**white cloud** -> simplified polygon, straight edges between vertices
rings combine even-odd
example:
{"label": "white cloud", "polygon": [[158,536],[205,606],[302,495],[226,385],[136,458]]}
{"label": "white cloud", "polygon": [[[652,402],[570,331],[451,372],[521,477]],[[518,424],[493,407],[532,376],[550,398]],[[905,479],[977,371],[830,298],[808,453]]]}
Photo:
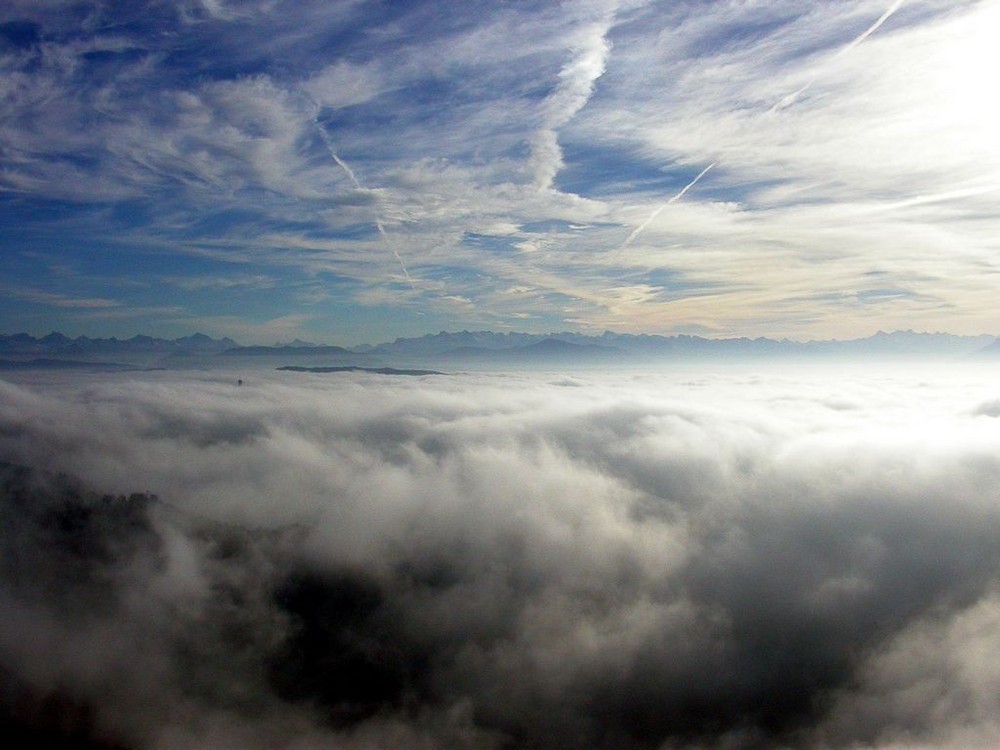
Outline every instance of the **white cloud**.
{"label": "white cloud", "polygon": [[531,166],[536,186],[541,189],[551,189],[554,178],[563,165],[562,152],[558,144],[558,129],[567,123],[585,106],[592,95],[595,83],[604,72],[606,59],[610,51],[610,45],[606,39],[611,23],[609,19],[588,26],[581,30],[573,49],[574,56],[560,71],[555,88],[542,104],[542,128],[533,135],[531,141]]}
{"label": "white cloud", "polygon": [[[879,327],[947,328],[971,334],[993,329],[995,258],[994,191],[1000,166],[996,142],[1000,113],[988,95],[998,14],[991,3],[911,0],[867,34],[896,3],[880,0],[834,3],[582,3],[503,6],[447,13],[421,5],[384,19],[364,3],[238,4],[217,1],[186,4],[192,24],[178,24],[176,6],[155,6],[155,22],[173,33],[152,35],[139,23],[117,25],[113,35],[93,17],[70,34],[63,12],[17,5],[15,15],[58,31],[3,57],[0,191],[20,198],[120,205],[127,200],[155,207],[124,228],[83,216],[65,221],[97,243],[113,241],[254,265],[274,278],[331,272],[351,280],[356,302],[414,304],[430,315],[454,313],[451,297],[472,299],[479,315],[502,322],[525,316],[595,328],[666,332],[697,326],[730,334],[812,336],[864,335]],[[873,290],[872,273],[907,294],[859,305]],[[538,292],[515,305],[500,290],[531,285]],[[680,200],[664,205],[709,164],[718,164]],[[681,278],[690,284],[673,287],[650,276]],[[622,300],[621,289],[650,290]],[[379,248],[376,226],[389,238]],[[468,232],[488,235],[477,245]]]}
{"label": "white cloud", "polygon": [[[551,747],[724,747],[735,738],[764,745],[953,748],[996,741],[996,683],[992,662],[1000,520],[994,497],[1000,424],[979,406],[996,402],[996,384],[973,368],[936,372],[783,370],[756,373],[685,370],[578,377],[467,375],[416,378],[252,372],[187,374],[165,373],[0,384],[0,458],[51,472],[71,472],[100,494],[147,490],[161,495],[148,517],[139,505],[65,498],[65,479],[41,475],[30,505],[18,500],[18,479],[5,467],[4,495],[6,556],[2,568],[4,675],[16,674],[26,697],[61,689],[112,736],[146,747],[219,745],[226,738],[243,746],[378,746],[389,738],[421,737],[425,747],[491,747],[514,736]],[[59,513],[78,513],[76,525],[54,523]]]}
{"label": "white cloud", "polygon": [[325,68],[302,84],[302,88],[307,92],[321,105],[335,109],[369,102],[383,92],[382,75],[373,65],[364,66],[352,64],[348,62],[337,62]]}
{"label": "white cloud", "polygon": [[122,303],[116,300],[101,298],[86,298],[74,297],[42,290],[17,288],[6,290],[6,293],[16,298],[33,302],[65,308],[97,310],[111,308],[120,307]]}

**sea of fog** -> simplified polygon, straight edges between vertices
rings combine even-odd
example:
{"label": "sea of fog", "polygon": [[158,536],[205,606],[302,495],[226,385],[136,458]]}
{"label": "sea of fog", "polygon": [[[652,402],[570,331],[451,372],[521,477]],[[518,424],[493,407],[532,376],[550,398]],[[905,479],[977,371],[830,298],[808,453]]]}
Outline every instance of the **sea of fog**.
{"label": "sea of fog", "polygon": [[848,369],[705,366],[658,371],[403,376],[258,372],[233,373],[17,374],[0,381],[0,732],[26,746],[175,750],[367,748],[464,749],[983,748],[1000,746],[1000,382],[998,367]]}

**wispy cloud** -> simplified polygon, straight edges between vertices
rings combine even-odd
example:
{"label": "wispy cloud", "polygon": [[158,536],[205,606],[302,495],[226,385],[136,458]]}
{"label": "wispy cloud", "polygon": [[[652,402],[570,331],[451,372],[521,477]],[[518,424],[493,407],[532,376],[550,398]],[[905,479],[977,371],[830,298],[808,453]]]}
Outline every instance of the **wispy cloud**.
{"label": "wispy cloud", "polygon": [[113,299],[76,297],[36,289],[8,288],[5,293],[18,299],[64,308],[74,308],[83,310],[106,309],[120,306],[121,302]]}
{"label": "wispy cloud", "polygon": [[203,290],[223,290],[237,288],[246,288],[259,289],[272,287],[278,282],[272,277],[258,274],[242,276],[237,275],[197,276],[188,278],[184,277],[166,277],[162,280],[169,284],[175,285],[183,289],[192,291]]}
{"label": "wispy cloud", "polygon": [[[282,314],[294,314],[300,280],[330,273],[353,282],[335,289],[344,306],[353,301],[372,332],[421,333],[413,310],[443,323],[456,313],[450,297],[471,299],[479,315],[498,320],[527,315],[540,326],[582,325],[644,331],[699,324],[732,333],[840,336],[904,321],[904,327],[989,328],[995,257],[989,192],[1000,170],[994,147],[997,114],[982,94],[996,52],[990,33],[997,13],[990,3],[929,1],[827,3],[547,4],[452,9],[445,16],[435,3],[390,6],[273,2],[249,5],[218,2],[154,7],[145,15],[111,10],[81,25],[54,6],[9,5],[2,18],[19,21],[3,56],[0,188],[5,232],[4,272],[24,287],[43,288],[20,253],[44,251],[69,259],[98,257],[89,248],[113,244],[184,266],[183,274],[157,267],[154,275],[216,278],[223,259],[236,277],[262,273],[275,279],[267,304],[287,290]],[[846,303],[806,304],[810,273],[816,300],[836,286],[851,300],[874,269],[892,273],[916,295],[903,307],[886,300],[879,323]],[[669,288],[622,298],[610,290],[656,288],[647,278],[653,271],[715,289],[714,308]],[[220,292],[216,313],[227,316],[247,301]],[[502,290],[526,285],[535,291],[516,307]],[[96,283],[79,297],[103,298],[107,292]],[[796,101],[770,113],[791,91]]]}
{"label": "wispy cloud", "polygon": [[626,249],[657,216],[664,210],[672,204],[679,200],[707,174],[710,170],[716,166],[717,162],[712,162],[700,172],[688,183],[683,188],[670,198],[661,206],[654,210],[646,220],[632,231],[626,239],[622,246],[622,250]]}
{"label": "wispy cloud", "polygon": [[578,40],[574,39],[572,51],[573,57],[560,70],[555,88],[542,104],[542,127],[532,136],[530,165],[533,171],[535,184],[539,189],[550,189],[556,175],[563,165],[562,152],[558,143],[558,129],[567,123],[584,107],[591,96],[597,79],[604,73],[607,57],[611,49],[607,36],[614,12],[608,11],[608,19],[590,24],[580,31]]}
{"label": "wispy cloud", "polygon": [[[337,166],[343,169],[359,192],[366,192],[351,168],[339,157],[329,136],[317,118],[314,122],[331,157]],[[377,215],[374,222],[383,243],[392,253],[398,262],[405,278],[410,287],[415,289],[413,281],[405,264],[397,249],[391,242],[381,219]]]}
{"label": "wispy cloud", "polygon": [[[862,33],[835,53],[834,58],[848,54],[856,47],[880,28],[903,4],[906,0],[895,0],[885,12],[870,26]],[[770,109],[769,114],[790,106],[816,82],[812,78],[795,91],[785,96]]]}

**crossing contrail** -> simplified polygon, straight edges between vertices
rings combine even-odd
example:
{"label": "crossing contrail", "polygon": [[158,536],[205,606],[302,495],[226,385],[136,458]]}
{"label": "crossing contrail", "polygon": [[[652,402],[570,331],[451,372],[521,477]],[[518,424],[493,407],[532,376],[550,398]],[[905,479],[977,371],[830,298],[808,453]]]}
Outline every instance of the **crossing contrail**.
{"label": "crossing contrail", "polygon": [[[684,196],[704,175],[717,165],[717,161],[712,163],[702,171],[680,191],[659,207],[652,212],[644,222],[631,232],[619,249],[619,251],[627,249],[632,243],[661,212]],[[895,0],[888,9],[862,33],[838,51],[831,59],[836,59],[846,54],[858,46],[882,26],[892,15],[896,13],[906,0]],[[770,108],[766,114],[770,114],[783,109],[794,103],[798,97],[812,86],[816,80],[815,76],[797,90],[785,96]]]}
{"label": "crossing contrail", "polygon": [[[333,161],[346,173],[353,184],[360,192],[365,190],[353,171],[347,163],[340,158],[335,149],[331,140],[316,116],[313,120],[314,124],[322,139]],[[398,262],[403,274],[412,290],[416,290],[414,283],[401,256],[391,242],[380,219],[376,216],[374,223],[385,247],[391,252]]]}
{"label": "crossing contrail", "polygon": [[906,0],[895,0],[895,2],[884,12],[882,16],[878,19],[865,31],[855,39],[839,51],[835,57],[845,54],[865,40],[887,21],[902,6]]}
{"label": "crossing contrail", "polygon": [[643,230],[666,208],[680,199],[706,174],[714,167],[716,166],[717,162],[712,162],[700,172],[697,176],[684,186],[681,190],[652,212],[648,218],[631,232],[619,250],[625,250]]}
{"label": "crossing contrail", "polygon": [[[834,60],[848,53],[859,45],[881,27],[904,4],[905,0],[895,0],[891,6],[870,26],[862,33],[842,48],[829,59]],[[816,82],[816,77],[813,77],[797,90],[787,95],[777,102],[768,110],[768,114],[784,109],[796,101],[800,95],[809,89]]]}

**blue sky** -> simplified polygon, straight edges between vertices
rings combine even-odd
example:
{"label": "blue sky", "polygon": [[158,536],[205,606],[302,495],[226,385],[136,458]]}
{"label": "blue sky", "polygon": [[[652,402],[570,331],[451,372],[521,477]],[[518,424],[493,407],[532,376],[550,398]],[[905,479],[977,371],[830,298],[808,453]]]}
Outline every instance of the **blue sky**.
{"label": "blue sky", "polygon": [[1000,66],[1000,4],[994,0],[845,0],[823,4],[796,1],[362,2],[191,0],[149,2],[9,0],[0,7],[0,317],[7,332],[177,336],[201,331],[250,343],[301,338],[347,344],[457,329],[603,331],[840,338],[900,328],[996,333],[1000,260],[1000,106],[993,79]]}

